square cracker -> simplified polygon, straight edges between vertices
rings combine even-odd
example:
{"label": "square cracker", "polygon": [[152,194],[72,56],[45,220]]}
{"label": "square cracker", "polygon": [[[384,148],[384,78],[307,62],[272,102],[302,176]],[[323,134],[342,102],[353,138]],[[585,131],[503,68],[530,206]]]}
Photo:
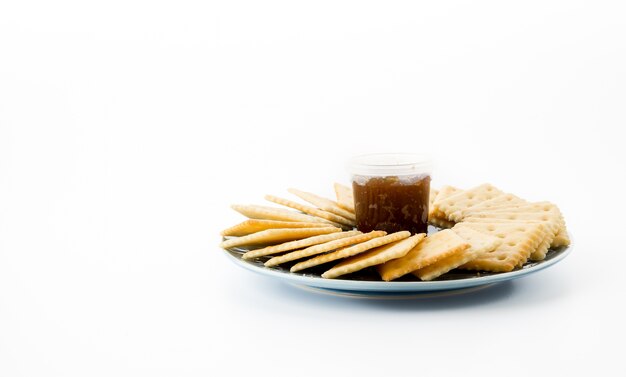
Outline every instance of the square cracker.
{"label": "square cracker", "polygon": [[495,223],[516,224],[539,223],[543,224],[545,227],[545,234],[542,240],[535,250],[530,254],[529,259],[534,260],[543,260],[545,257],[553,241],[558,230],[558,225],[553,222],[538,220],[513,220],[497,218],[479,218],[467,217],[463,223]]}
{"label": "square cracker", "polygon": [[331,241],[325,243],[312,246],[274,257],[265,262],[265,266],[270,267],[311,256],[316,255],[335,250],[339,248],[348,246],[364,242],[374,238],[381,237],[386,235],[386,231],[374,231],[364,234],[358,234],[354,236]]}
{"label": "square cracker", "polygon": [[249,219],[224,230],[220,234],[223,236],[239,237],[269,229],[302,228],[329,227],[331,224],[315,222],[305,222],[283,221],[269,220]]}
{"label": "square cracker", "polygon": [[274,244],[320,235],[338,232],[341,232],[341,229],[334,227],[317,227],[315,228],[300,228],[278,229],[270,229],[250,234],[246,236],[231,238],[224,241],[219,245],[223,248],[229,248],[237,246],[265,245]]}
{"label": "square cracker", "polygon": [[371,266],[379,265],[393,259],[399,258],[405,255],[419,243],[420,241],[426,237],[426,233],[420,233],[405,239],[388,244],[348,258],[344,260],[329,270],[322,274],[322,278],[335,278],[339,276],[355,272]]}
{"label": "square cracker", "polygon": [[444,258],[426,267],[413,271],[413,274],[424,281],[432,280],[494,249],[500,245],[502,241],[498,238],[469,228],[461,228],[453,227],[452,230],[463,239],[470,244],[469,248],[461,252]]}
{"label": "square cracker", "polygon": [[570,240],[567,231],[565,222],[562,214],[557,206],[549,202],[537,202],[533,203],[528,203],[509,206],[501,206],[492,208],[487,212],[492,213],[508,212],[506,213],[540,213],[544,214],[552,212],[558,214],[560,226],[551,246],[556,247],[566,246],[570,244]]}
{"label": "square cracker", "polygon": [[429,218],[445,218],[443,214],[438,209],[438,203],[442,201],[448,197],[457,193],[463,191],[453,186],[442,186],[440,190],[438,190],[437,194],[433,197],[429,207]]}
{"label": "square cracker", "polygon": [[338,232],[330,234],[325,234],[296,240],[276,245],[269,246],[259,249],[251,250],[242,255],[242,259],[251,259],[263,256],[273,255],[318,244],[320,244],[341,238],[350,237],[361,233],[362,232],[356,231],[350,231]]}
{"label": "square cracker", "polygon": [[378,271],[384,281],[389,281],[396,279],[413,271],[420,269],[437,262],[442,259],[462,252],[471,246],[466,241],[451,230],[446,229],[427,237],[408,253],[403,257],[389,261],[383,264],[378,266]]}
{"label": "square cracker", "polygon": [[249,218],[253,219],[300,222],[316,222],[328,224],[334,226],[338,226],[340,225],[324,219],[314,216],[307,215],[302,213],[280,208],[256,205],[231,205],[231,208]]}
{"label": "square cracker", "polygon": [[430,213],[430,209],[434,204],[435,197],[436,197],[439,191],[438,190],[431,187],[430,186],[429,199],[429,215]]}
{"label": "square cracker", "polygon": [[535,251],[544,239],[547,229],[542,223],[474,223],[464,222],[454,226],[460,228],[467,227],[499,238],[503,241],[496,249],[485,254],[461,266],[462,269],[479,270],[498,272],[508,272],[525,263],[533,251]]}
{"label": "square cracker", "polygon": [[547,231],[545,239],[535,251],[531,254],[530,259],[535,260],[543,260],[548,250],[554,243],[555,238],[561,227],[561,219],[559,213],[555,211],[549,212],[490,212],[478,213],[465,218],[463,222],[493,222],[524,223],[541,222],[547,227]]}
{"label": "square cracker", "polygon": [[334,214],[350,220],[355,221],[355,216],[354,211],[349,211],[339,206],[337,202],[308,192],[295,189],[291,188],[287,190],[293,194],[323,210]]}
{"label": "square cracker", "polygon": [[311,215],[324,219],[333,223],[334,224],[340,224],[344,227],[352,227],[356,224],[354,221],[337,215],[320,209],[305,205],[286,199],[278,197],[271,195],[265,195],[265,199],[271,202],[295,209],[305,213]]}
{"label": "square cracker", "polygon": [[354,213],[355,209],[353,191],[351,187],[337,183],[334,183],[334,188],[337,200],[338,205],[342,208],[346,210],[350,211]]}
{"label": "square cracker", "polygon": [[291,267],[290,271],[295,272],[312,267],[336,260],[345,258],[359,254],[371,249],[404,239],[410,237],[410,232],[406,231],[402,231],[394,233],[382,237],[378,237],[368,241],[349,247],[343,248],[333,252],[316,256],[299,263]]}
{"label": "square cracker", "polygon": [[507,206],[520,205],[526,204],[526,201],[512,194],[502,194],[491,199],[479,203],[473,206],[463,209],[456,211],[451,215],[458,218],[462,221],[466,217],[476,213],[487,211],[491,208],[503,208]]}
{"label": "square cracker", "polygon": [[435,210],[442,212],[447,220],[458,222],[463,219],[458,215],[460,211],[476,205],[487,200],[489,200],[504,194],[504,193],[495,187],[489,184],[485,184],[457,193],[435,203]]}

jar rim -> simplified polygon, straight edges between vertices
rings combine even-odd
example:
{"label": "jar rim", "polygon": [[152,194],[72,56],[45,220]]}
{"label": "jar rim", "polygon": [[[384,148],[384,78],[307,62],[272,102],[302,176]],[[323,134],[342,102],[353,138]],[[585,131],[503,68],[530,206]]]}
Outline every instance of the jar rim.
{"label": "jar rim", "polygon": [[354,156],[347,162],[347,168],[353,175],[376,176],[385,176],[431,174],[433,166],[432,158],[428,154],[422,153],[372,153]]}

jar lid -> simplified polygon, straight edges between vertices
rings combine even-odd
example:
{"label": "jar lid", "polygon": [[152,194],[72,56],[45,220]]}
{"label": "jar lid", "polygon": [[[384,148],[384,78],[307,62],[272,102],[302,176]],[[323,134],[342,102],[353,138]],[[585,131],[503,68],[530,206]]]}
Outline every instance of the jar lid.
{"label": "jar lid", "polygon": [[378,153],[374,154],[368,154],[356,156],[352,158],[348,161],[347,167],[351,174],[355,175],[374,176],[393,176],[410,175],[431,174],[433,165],[432,160],[428,155],[416,153]]}

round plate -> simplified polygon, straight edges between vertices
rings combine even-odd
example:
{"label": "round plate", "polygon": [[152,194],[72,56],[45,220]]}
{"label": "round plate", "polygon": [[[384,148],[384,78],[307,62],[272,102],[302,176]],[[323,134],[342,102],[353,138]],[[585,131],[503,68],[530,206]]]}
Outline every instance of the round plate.
{"label": "round plate", "polygon": [[549,250],[544,260],[528,262],[520,268],[510,272],[496,273],[455,270],[449,272],[432,281],[422,281],[410,274],[390,282],[381,281],[379,276],[373,267],[334,279],[325,279],[320,276],[329,266],[324,265],[309,269],[304,273],[293,273],[289,271],[292,264],[287,264],[275,267],[265,267],[263,263],[270,257],[247,261],[240,257],[247,249],[234,248],[225,250],[226,255],[237,265],[251,271],[295,285],[322,292],[359,297],[368,296],[372,297],[395,296],[413,296],[417,294],[448,293],[453,294],[471,291],[497,283],[522,277],[544,269],[557,263],[565,258],[573,250],[571,246]]}

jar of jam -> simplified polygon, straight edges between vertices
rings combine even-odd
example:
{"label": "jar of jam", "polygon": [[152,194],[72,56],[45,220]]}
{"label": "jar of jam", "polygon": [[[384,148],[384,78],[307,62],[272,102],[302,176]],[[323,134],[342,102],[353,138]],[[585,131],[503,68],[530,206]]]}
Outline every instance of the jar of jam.
{"label": "jar of jam", "polygon": [[357,229],[363,232],[369,232],[373,230],[382,230],[389,233],[406,230],[414,234],[427,232],[428,220],[430,184],[432,169],[432,161],[426,155],[403,153],[384,153],[363,155],[352,158],[348,164],[352,179]]}

